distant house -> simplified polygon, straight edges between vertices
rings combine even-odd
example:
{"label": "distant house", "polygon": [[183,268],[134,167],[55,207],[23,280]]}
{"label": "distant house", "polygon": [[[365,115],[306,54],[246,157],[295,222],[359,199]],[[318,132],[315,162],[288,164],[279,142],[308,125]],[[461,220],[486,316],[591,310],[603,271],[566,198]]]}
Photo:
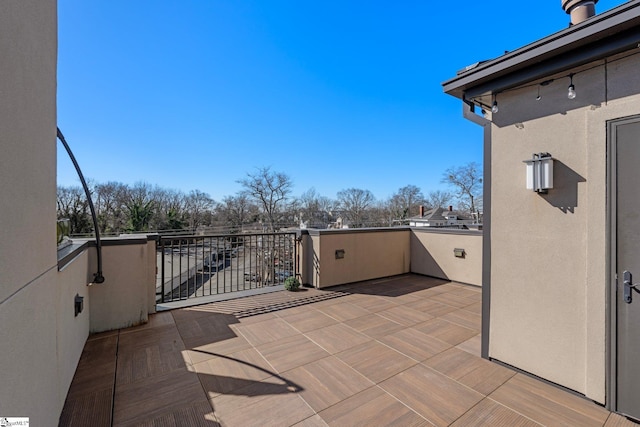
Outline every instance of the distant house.
{"label": "distant house", "polygon": [[328,228],[326,222],[323,222],[316,219],[309,219],[311,220],[304,221],[300,221],[299,226],[300,229],[321,229]]}
{"label": "distant house", "polygon": [[466,214],[453,210],[452,205],[447,209],[441,207],[432,209],[425,211],[424,206],[420,206],[420,215],[409,218],[409,225],[416,227],[435,227],[458,228],[467,228],[467,226],[474,224],[474,219]]}
{"label": "distant house", "polygon": [[336,220],[336,221],[329,224],[328,224],[327,228],[330,229],[345,229],[349,228],[349,227],[348,223],[345,223],[345,222],[341,216],[339,216]]}
{"label": "distant house", "polygon": [[571,16],[572,26],[489,61],[474,63],[442,84],[445,92],[460,99],[464,117],[481,126],[484,134],[483,327],[482,356],[499,361],[577,392],[617,412],[640,420],[640,332],[640,285],[640,220],[639,211],[640,142],[640,0],[629,1],[609,11],[595,16],[593,0],[562,0],[561,5]]}

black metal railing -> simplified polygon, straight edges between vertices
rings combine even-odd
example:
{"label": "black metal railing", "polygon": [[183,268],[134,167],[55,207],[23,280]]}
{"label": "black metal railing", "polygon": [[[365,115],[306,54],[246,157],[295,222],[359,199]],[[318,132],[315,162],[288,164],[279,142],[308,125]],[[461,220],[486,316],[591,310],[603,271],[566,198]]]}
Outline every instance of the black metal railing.
{"label": "black metal railing", "polygon": [[192,236],[160,236],[157,256],[158,272],[156,287],[156,302],[165,302],[245,290],[281,284],[289,277],[299,275],[296,232],[276,233]]}

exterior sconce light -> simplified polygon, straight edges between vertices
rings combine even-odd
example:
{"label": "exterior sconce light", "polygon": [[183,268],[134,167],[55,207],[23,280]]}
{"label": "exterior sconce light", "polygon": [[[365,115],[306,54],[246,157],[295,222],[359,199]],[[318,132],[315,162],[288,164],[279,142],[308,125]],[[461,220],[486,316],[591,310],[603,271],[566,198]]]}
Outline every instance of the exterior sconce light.
{"label": "exterior sconce light", "polygon": [[460,258],[465,258],[465,249],[463,248],[454,248],[454,256]]}
{"label": "exterior sconce light", "polygon": [[532,190],[538,193],[547,193],[549,189],[553,188],[553,162],[554,160],[550,153],[539,153],[533,155],[531,160],[526,160],[522,161],[526,164],[526,187],[528,190]]}
{"label": "exterior sconce light", "polygon": [[573,83],[573,78],[574,74],[570,74],[569,76],[570,80],[570,84],[568,88],[568,92],[567,95],[568,99],[572,100],[576,98],[577,94],[576,93],[575,86]]}
{"label": "exterior sconce light", "polygon": [[77,317],[83,310],[83,301],[84,297],[80,296],[79,295],[78,293],[74,298],[74,316]]}

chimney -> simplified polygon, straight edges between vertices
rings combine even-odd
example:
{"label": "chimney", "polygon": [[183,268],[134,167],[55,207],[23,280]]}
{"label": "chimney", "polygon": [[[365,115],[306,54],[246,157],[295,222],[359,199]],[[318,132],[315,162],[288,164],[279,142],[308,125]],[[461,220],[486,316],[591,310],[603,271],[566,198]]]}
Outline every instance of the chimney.
{"label": "chimney", "polygon": [[449,205],[449,212],[450,212],[453,210],[452,207],[453,209],[452,205]]}
{"label": "chimney", "polygon": [[419,214],[421,218],[424,217],[424,207],[425,206],[421,205],[419,207]]}
{"label": "chimney", "polygon": [[570,25],[575,25],[580,23],[595,15],[595,4],[599,0],[561,0],[563,10],[568,14],[570,14],[571,20]]}

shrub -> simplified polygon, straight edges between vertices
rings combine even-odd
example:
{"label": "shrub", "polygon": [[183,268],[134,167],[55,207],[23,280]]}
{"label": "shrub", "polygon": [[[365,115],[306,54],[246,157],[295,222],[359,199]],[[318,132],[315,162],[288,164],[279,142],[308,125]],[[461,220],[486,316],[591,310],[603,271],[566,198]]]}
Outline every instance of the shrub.
{"label": "shrub", "polygon": [[284,281],[284,286],[285,290],[290,291],[297,291],[300,285],[300,283],[298,279],[294,277],[289,277]]}

